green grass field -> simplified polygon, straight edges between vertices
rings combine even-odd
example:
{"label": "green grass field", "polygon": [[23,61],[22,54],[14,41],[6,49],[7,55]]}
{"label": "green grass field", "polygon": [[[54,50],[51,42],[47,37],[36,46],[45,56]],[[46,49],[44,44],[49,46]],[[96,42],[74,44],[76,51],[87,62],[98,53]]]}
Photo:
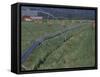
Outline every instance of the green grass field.
{"label": "green grass field", "polygon": [[[43,21],[43,23],[38,22],[40,21],[36,22],[22,22],[22,51],[25,51],[26,48],[31,45],[32,41],[33,41],[38,38],[46,34],[55,32],[61,30],[65,28],[65,26],[68,26],[72,24],[76,23],[79,21],[74,21],[74,22],[70,20],[62,20],[64,21],[57,20],[59,21],[55,20],[49,20],[49,22],[47,21]],[[68,24],[64,26],[63,25],[63,24]]]}
{"label": "green grass field", "polygon": [[[64,20],[61,22],[58,20],[49,20],[47,21],[42,21],[41,23],[35,22],[22,22],[22,43],[22,47],[21,49],[22,53],[29,47],[32,45],[32,41],[33,42],[38,38],[46,34],[55,33],[55,32],[63,30],[65,28],[66,28],[79,24],[83,26],[74,30],[71,30],[67,32],[65,32],[60,35],[53,38],[49,39],[45,41],[35,49],[32,51],[34,51],[22,65],[23,66],[26,68],[23,70],[32,70],[49,69],[67,68],[84,67],[90,67],[95,65],[95,30],[92,25],[94,24],[91,21],[85,20],[84,21],[80,20]],[[48,22],[49,21],[51,22]]]}

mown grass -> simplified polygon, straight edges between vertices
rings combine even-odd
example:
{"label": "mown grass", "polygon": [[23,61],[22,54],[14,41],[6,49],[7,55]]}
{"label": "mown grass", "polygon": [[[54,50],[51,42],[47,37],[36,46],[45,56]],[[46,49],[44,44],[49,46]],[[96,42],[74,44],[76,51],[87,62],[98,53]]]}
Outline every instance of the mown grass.
{"label": "mown grass", "polygon": [[32,43],[34,41],[38,38],[44,35],[58,31],[64,29],[64,28],[69,26],[75,23],[78,23],[80,21],[78,20],[41,20],[43,21],[37,21],[27,22],[23,21],[21,24],[22,24],[21,27],[22,31],[21,29],[22,32],[21,33],[22,38],[21,39],[22,41],[21,48],[22,46],[21,51],[24,52],[29,46],[30,48],[30,46]]}
{"label": "mown grass", "polygon": [[[34,49],[34,51],[29,57],[23,65],[27,67],[26,71],[27,70],[32,70],[47,69],[68,68],[79,67],[83,67],[94,66],[95,60],[95,31],[92,27],[92,23],[85,22],[87,23],[83,24],[79,24],[84,26],[75,30],[70,31],[62,34],[62,35],[54,37],[54,38],[44,41],[38,48]],[[42,28],[39,27],[39,28],[35,25],[34,25],[32,29],[33,30],[29,29],[34,33],[31,34],[34,34],[36,31],[37,36],[33,35],[34,37],[33,38],[30,34],[30,36],[32,40],[40,36],[41,35],[42,35],[42,32],[39,36],[38,33],[38,32],[40,28],[41,30],[42,31],[43,31],[43,35],[46,31],[47,30],[44,30],[45,29],[43,28],[48,29],[50,28],[46,28],[47,26],[45,25],[41,26]],[[50,32],[55,32],[59,30],[61,30],[62,27],[57,27],[59,29],[52,29],[52,30],[50,29]],[[29,46],[27,43],[25,48],[25,46],[23,46],[23,50]],[[56,28],[57,25],[54,27],[53,25],[52,28]],[[26,36],[27,39],[30,37]],[[32,23],[30,23],[31,24],[30,26],[32,26]],[[24,23],[26,24],[26,22],[22,22]],[[29,43],[30,45],[32,44],[30,43]],[[24,35],[23,38],[24,40]],[[36,26],[36,28],[34,27]],[[27,31],[27,28],[26,29]],[[29,23],[27,25],[28,25]]]}
{"label": "mown grass", "polygon": [[87,29],[89,30],[86,30],[82,32],[78,35],[74,36],[64,43],[63,44],[63,45],[56,50],[49,56],[46,58],[45,62],[41,65],[40,66],[38,69],[52,69],[57,68],[55,69],[60,68],[68,68],[83,67],[90,67],[95,65],[95,49],[94,51],[95,47],[94,49],[95,45],[94,47],[95,43],[94,40],[95,40],[93,35],[91,34],[91,30]]}

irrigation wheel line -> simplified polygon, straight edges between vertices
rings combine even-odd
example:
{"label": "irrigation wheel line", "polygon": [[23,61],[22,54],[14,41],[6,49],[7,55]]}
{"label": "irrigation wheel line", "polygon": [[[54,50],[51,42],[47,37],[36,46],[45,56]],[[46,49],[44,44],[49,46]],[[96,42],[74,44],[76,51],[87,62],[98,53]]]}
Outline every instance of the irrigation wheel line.
{"label": "irrigation wheel line", "polygon": [[42,42],[48,39],[50,39],[56,36],[58,36],[65,32],[74,30],[81,27],[80,25],[76,26],[74,24],[74,27],[67,28],[61,31],[58,31],[49,35],[45,36],[44,36],[41,38],[36,39],[36,41],[32,43],[34,44],[30,45],[32,46],[30,47],[22,54],[21,58],[21,62],[24,63],[27,59],[29,55],[33,52],[33,49],[37,48],[41,43],[42,45]]}

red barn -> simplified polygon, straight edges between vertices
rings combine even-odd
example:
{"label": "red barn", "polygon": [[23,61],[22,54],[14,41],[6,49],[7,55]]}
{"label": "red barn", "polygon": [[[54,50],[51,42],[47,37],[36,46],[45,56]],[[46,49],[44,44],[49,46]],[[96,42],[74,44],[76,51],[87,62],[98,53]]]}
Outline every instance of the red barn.
{"label": "red barn", "polygon": [[38,20],[42,20],[44,18],[40,16],[22,16],[22,20],[25,21],[29,21]]}
{"label": "red barn", "polygon": [[22,20],[25,21],[32,21],[32,17],[30,16],[22,16]]}

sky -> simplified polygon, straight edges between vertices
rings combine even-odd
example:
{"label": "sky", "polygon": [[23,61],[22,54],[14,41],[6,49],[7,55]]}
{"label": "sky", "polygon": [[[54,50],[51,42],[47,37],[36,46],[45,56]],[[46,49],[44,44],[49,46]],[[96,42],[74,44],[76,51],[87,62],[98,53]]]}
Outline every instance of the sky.
{"label": "sky", "polygon": [[95,10],[91,10],[81,9],[75,9],[61,8],[52,8],[48,7],[50,8],[46,7],[34,7],[22,6],[21,9],[21,15],[24,16],[24,15],[31,16],[38,16],[38,14],[39,12],[52,17],[52,18],[56,18],[54,17],[59,18],[73,18],[76,19],[74,18],[78,19],[76,18],[81,19],[95,19]]}

